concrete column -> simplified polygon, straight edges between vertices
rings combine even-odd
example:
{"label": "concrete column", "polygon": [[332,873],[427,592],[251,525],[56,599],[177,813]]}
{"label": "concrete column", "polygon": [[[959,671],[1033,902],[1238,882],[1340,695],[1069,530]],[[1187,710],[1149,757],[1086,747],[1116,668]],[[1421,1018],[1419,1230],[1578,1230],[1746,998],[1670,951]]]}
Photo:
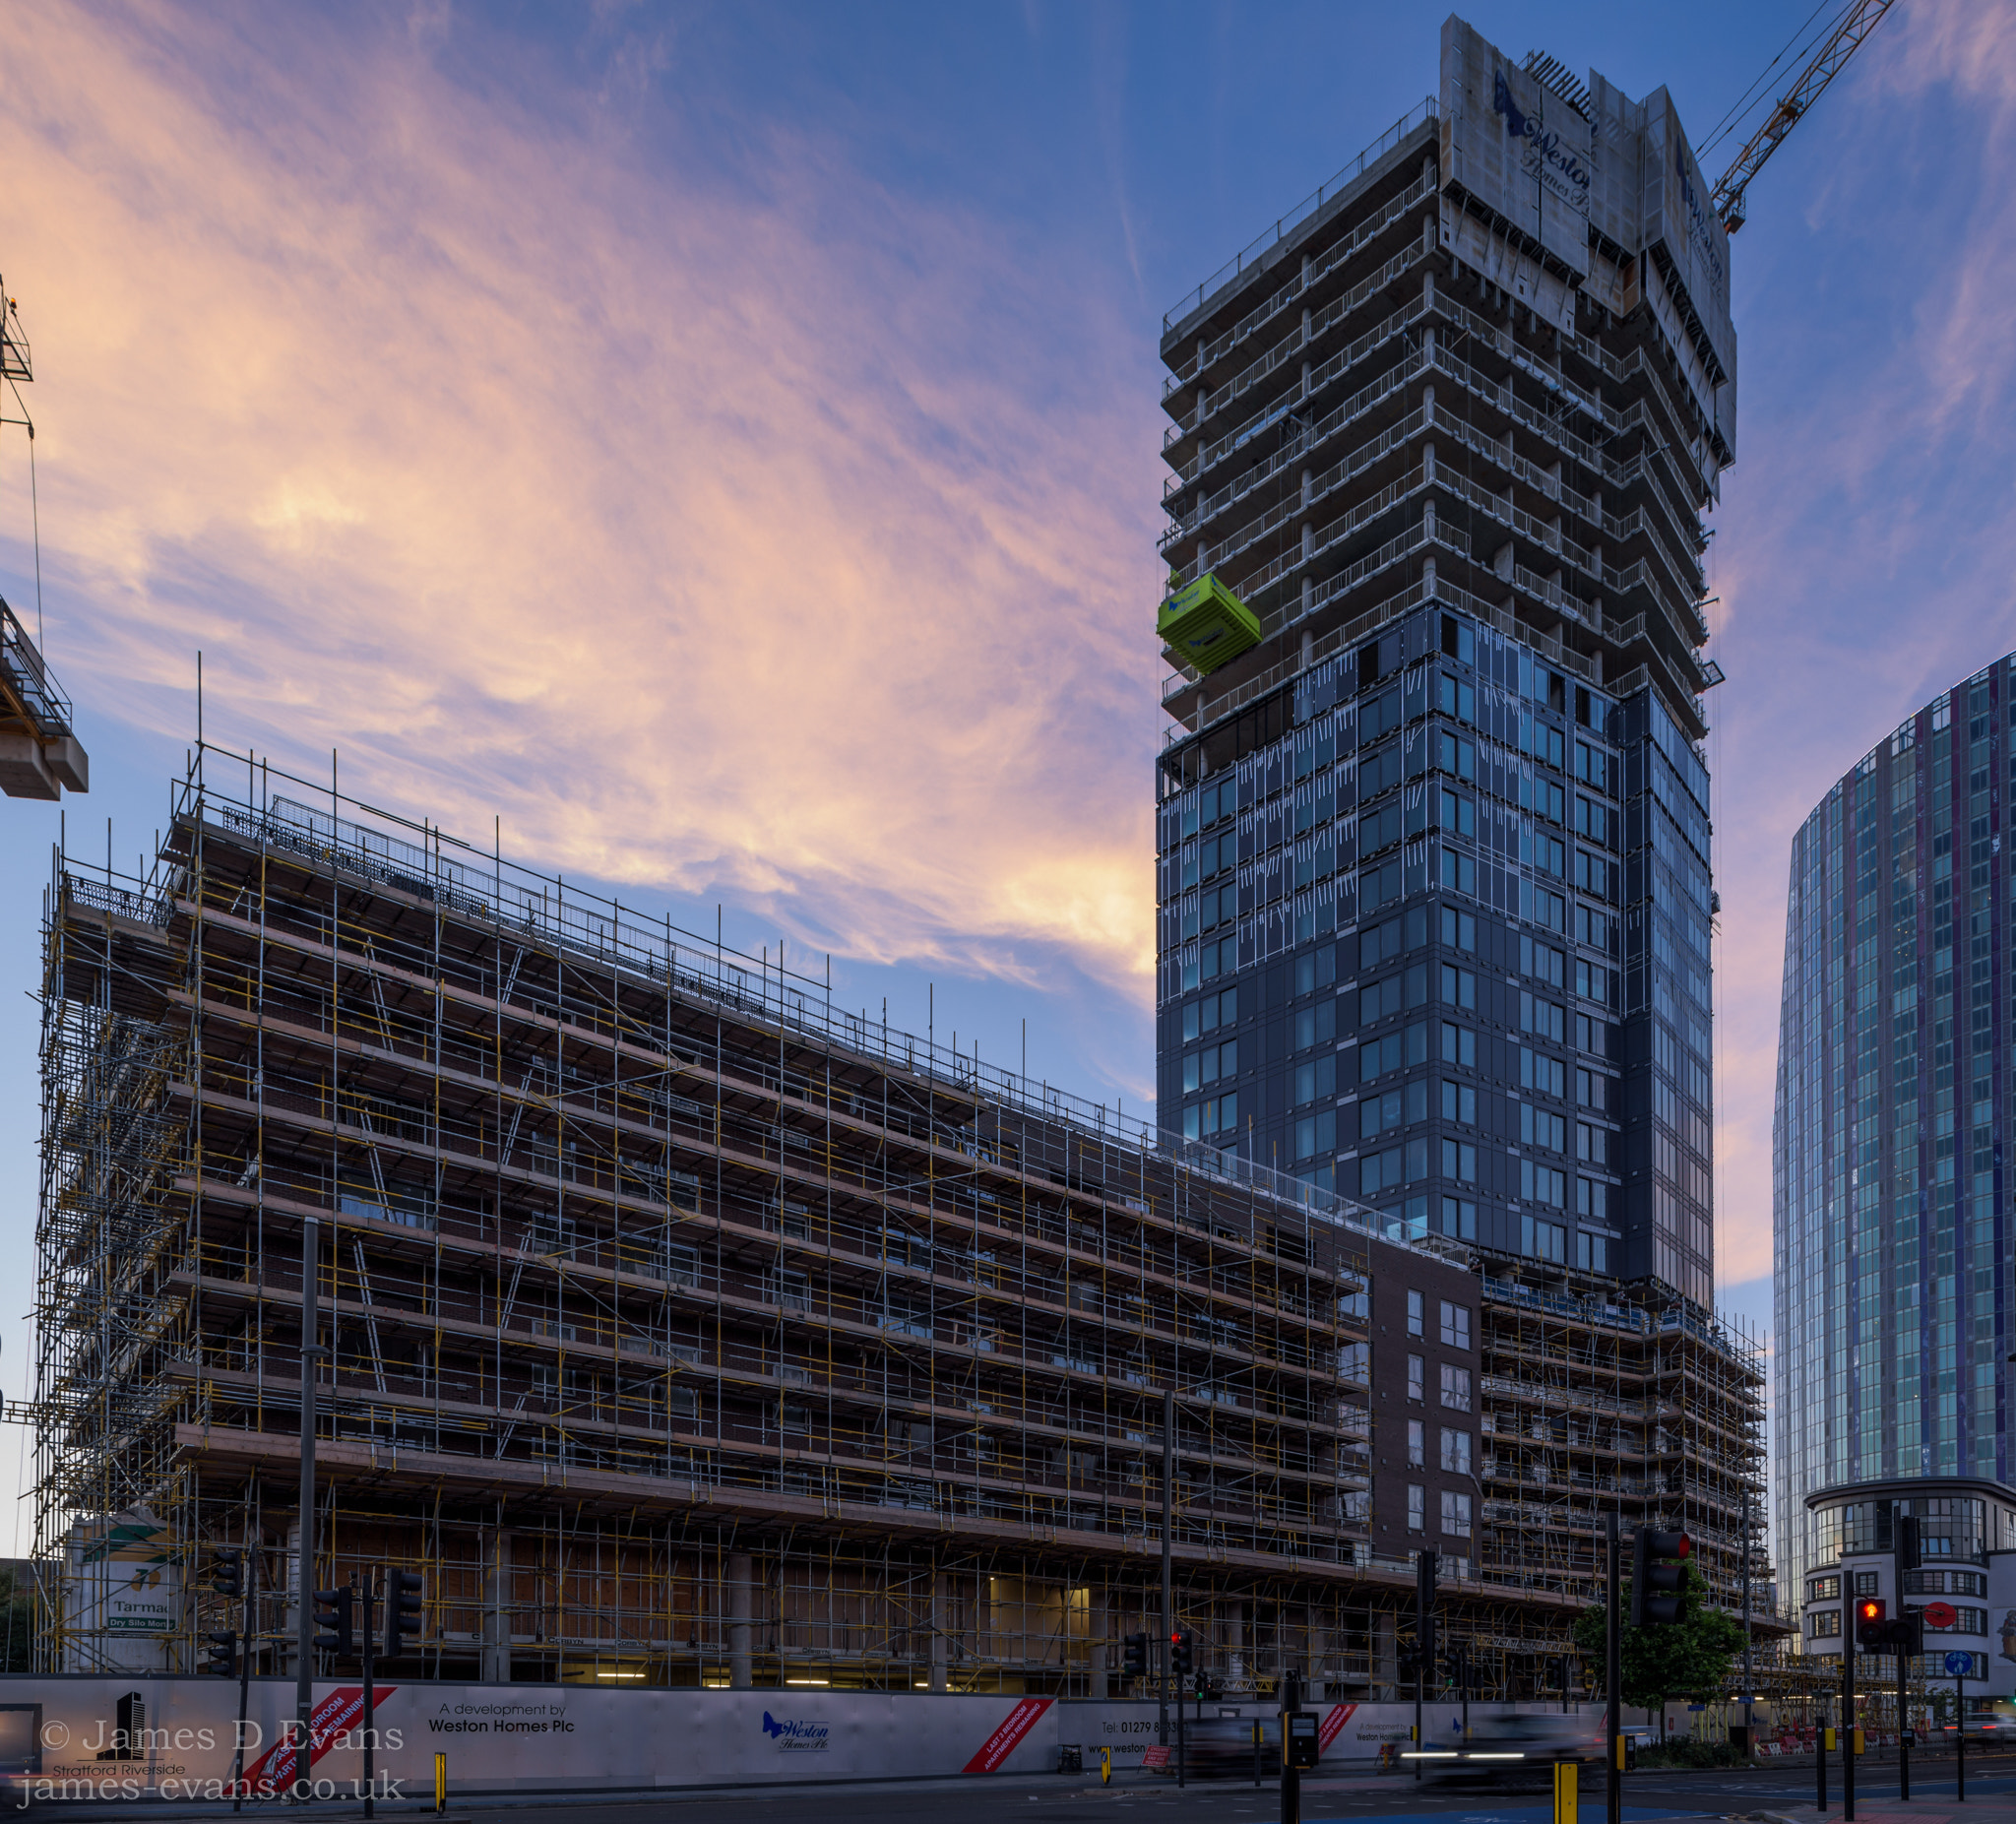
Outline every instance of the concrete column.
{"label": "concrete column", "polygon": [[1245,1683],[1244,1636],[1245,1604],[1235,1598],[1223,1604],[1223,1624],[1228,1687],[1240,1688]]}
{"label": "concrete column", "polygon": [[511,1582],[509,1536],[500,1528],[492,1531],[485,1574],[483,1638],[481,1651],[480,1679],[487,1683],[509,1683],[511,1679],[510,1607]]}
{"label": "concrete column", "polygon": [[730,1686],[734,1689],[753,1688],[751,1631],[754,1604],[752,1559],[749,1554],[738,1552],[728,1556],[726,1590]]}
{"label": "concrete column", "polygon": [[933,1693],[943,1693],[949,1690],[949,1632],[953,1605],[948,1578],[942,1573],[933,1572],[930,1608],[929,1688]]}
{"label": "concrete column", "polygon": [[1088,1604],[1088,1696],[1095,1701],[1104,1701],[1108,1695],[1108,1671],[1110,1620],[1106,1593],[1102,1587],[1094,1586]]}

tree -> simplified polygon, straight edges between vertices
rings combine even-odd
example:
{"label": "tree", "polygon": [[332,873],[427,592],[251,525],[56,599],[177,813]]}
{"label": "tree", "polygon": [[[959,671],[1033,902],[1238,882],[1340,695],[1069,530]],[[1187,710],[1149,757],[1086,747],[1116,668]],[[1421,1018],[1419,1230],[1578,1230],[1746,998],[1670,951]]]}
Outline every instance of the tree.
{"label": "tree", "polygon": [[[1705,1603],[1706,1585],[1690,1562],[1684,1568],[1678,1619],[1669,1626],[1636,1627],[1625,1619],[1620,1636],[1621,1703],[1660,1713],[1663,1738],[1665,1706],[1670,1698],[1683,1696],[1705,1701],[1722,1694],[1735,1657],[1742,1649],[1745,1634],[1738,1619]],[[1600,1603],[1584,1609],[1575,1624],[1574,1638],[1588,1665],[1605,1666],[1606,1610]],[[1631,1580],[1622,1578],[1623,1600],[1628,1608]]]}

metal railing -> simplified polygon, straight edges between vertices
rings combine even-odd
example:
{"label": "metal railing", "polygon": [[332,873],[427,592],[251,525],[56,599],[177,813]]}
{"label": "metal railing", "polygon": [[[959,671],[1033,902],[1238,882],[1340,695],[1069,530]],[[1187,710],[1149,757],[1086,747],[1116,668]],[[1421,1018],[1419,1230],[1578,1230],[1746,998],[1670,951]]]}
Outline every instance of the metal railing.
{"label": "metal railing", "polygon": [[72,732],[73,705],[52,676],[43,658],[10,606],[0,598],[0,686],[19,698],[39,735],[50,738]]}
{"label": "metal railing", "polygon": [[1198,310],[1209,297],[1259,261],[1291,233],[1355,181],[1426,121],[1438,118],[1437,98],[1430,94],[1399,119],[1330,180],[1278,220],[1270,232],[1264,232],[1164,315],[1163,328],[1166,334],[1176,322]]}

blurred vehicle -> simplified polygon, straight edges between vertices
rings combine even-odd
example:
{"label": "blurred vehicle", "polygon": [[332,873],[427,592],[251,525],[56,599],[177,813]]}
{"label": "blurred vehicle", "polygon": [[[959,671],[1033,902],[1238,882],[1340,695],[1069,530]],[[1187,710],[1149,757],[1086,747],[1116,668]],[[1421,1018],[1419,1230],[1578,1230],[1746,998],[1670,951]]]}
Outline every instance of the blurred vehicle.
{"label": "blurred vehicle", "polygon": [[1429,1733],[1419,1758],[1425,1777],[1456,1781],[1507,1780],[1528,1771],[1538,1774],[1560,1762],[1604,1763],[1603,1718],[1550,1714],[1474,1716],[1467,1737],[1459,1729]]}
{"label": "blurred vehicle", "polygon": [[1271,1781],[1279,1779],[1281,1768],[1281,1723],[1277,1714],[1254,1717],[1216,1717],[1184,1721],[1187,1777],[1197,1779],[1253,1777],[1255,1763],[1254,1730],[1257,1724],[1263,1736],[1259,1753],[1261,1779]]}
{"label": "blurred vehicle", "polygon": [[39,1704],[0,1704],[0,1807],[10,1810],[28,1809],[35,1776],[41,1772],[40,1737],[42,1708]]}

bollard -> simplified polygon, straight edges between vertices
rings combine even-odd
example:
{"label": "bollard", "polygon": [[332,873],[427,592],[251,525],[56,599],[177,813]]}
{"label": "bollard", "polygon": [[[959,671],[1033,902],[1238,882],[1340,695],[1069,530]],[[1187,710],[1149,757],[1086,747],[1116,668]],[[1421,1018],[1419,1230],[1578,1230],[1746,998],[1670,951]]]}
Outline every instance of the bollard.
{"label": "bollard", "polygon": [[1101,1772],[1102,1785],[1109,1785],[1111,1777],[1111,1757],[1112,1751],[1109,1745],[1101,1749],[1102,1765]]}
{"label": "bollard", "polygon": [[436,1816],[445,1815],[447,1790],[446,1753],[437,1753],[434,1758],[435,1812]]}
{"label": "bollard", "polygon": [[1572,1761],[1560,1761],[1554,1765],[1553,1798],[1553,1824],[1578,1824],[1578,1811],[1579,1764]]}

